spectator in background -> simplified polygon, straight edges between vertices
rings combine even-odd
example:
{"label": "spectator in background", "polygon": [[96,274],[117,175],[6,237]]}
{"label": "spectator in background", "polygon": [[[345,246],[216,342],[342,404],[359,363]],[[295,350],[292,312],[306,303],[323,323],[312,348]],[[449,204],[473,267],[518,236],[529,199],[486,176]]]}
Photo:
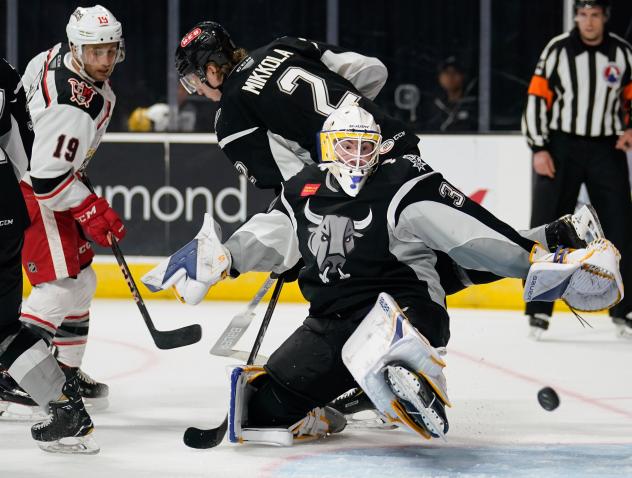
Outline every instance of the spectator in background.
{"label": "spectator in background", "polygon": [[478,123],[477,98],[472,93],[476,80],[472,80],[466,84],[464,71],[454,56],[450,56],[439,64],[437,78],[440,88],[435,97],[428,101],[422,111],[424,118],[423,127],[424,131],[448,132],[459,132],[476,131]]}
{"label": "spectator in background", "polygon": [[[632,47],[623,39],[607,30],[606,25],[609,16],[610,4],[609,0],[576,0],[575,5],[575,28],[569,32],[555,37],[542,52],[528,90],[528,100],[522,126],[533,154],[532,226],[546,223],[562,214],[573,213],[581,184],[585,183],[592,203],[599,215],[605,234],[622,253],[621,270],[624,285],[632,286],[632,209],[627,161],[624,151],[632,150],[632,131],[629,114],[632,103]],[[533,336],[538,339],[541,332],[548,329],[553,303],[531,302],[526,308]],[[609,311],[621,336],[632,337],[632,294],[628,293],[618,305]]]}
{"label": "spectator in background", "polygon": [[[177,94],[178,111],[175,131],[181,132],[201,132],[208,133],[214,131],[214,117],[218,107],[217,103],[210,103],[201,97],[189,95],[179,82]],[[169,106],[165,103],[157,103],[149,107],[137,107],[130,115],[127,121],[127,129],[132,132],[164,132],[169,130]]]}

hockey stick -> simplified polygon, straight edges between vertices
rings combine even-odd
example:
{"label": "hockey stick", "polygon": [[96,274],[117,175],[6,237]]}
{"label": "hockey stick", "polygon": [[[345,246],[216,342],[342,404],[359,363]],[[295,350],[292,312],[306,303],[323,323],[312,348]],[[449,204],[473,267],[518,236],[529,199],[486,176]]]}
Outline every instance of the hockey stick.
{"label": "hockey stick", "polygon": [[[169,349],[178,348],[196,343],[201,339],[202,331],[200,324],[195,324],[168,331],[161,331],[156,328],[150,316],[138,289],[118,243],[114,236],[110,233],[111,248],[136,304],[156,346],[160,349]],[[87,177],[83,176],[84,182],[91,192],[94,193],[94,188]]]}
{"label": "hockey stick", "polygon": [[[222,334],[217,340],[210,350],[210,354],[218,356],[231,357],[241,360],[246,361],[248,357],[248,352],[234,349],[235,345],[243,335],[252,322],[255,316],[254,310],[258,305],[271,287],[275,280],[274,275],[270,275],[257,292],[244,311],[234,316]],[[266,358],[262,356],[258,356],[255,360],[265,360]]]}
{"label": "hockey stick", "polygon": [[[185,445],[192,448],[201,449],[206,449],[218,446],[223,440],[228,428],[228,413],[223,421],[218,427],[205,430],[194,427],[189,427],[185,432],[183,438]],[[278,301],[279,296],[285,280],[282,274],[278,279],[253,346],[247,361],[245,365],[252,365],[257,355],[267,329],[274,310]]]}

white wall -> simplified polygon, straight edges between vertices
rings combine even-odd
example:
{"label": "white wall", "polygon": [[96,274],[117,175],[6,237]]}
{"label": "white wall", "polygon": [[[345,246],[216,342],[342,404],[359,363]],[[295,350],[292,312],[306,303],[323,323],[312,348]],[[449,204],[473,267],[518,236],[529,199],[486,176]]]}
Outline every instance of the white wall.
{"label": "white wall", "polygon": [[525,229],[529,227],[531,188],[531,154],[522,135],[422,135],[420,146],[423,159],[469,196],[480,190],[488,190],[481,204],[516,229]]}

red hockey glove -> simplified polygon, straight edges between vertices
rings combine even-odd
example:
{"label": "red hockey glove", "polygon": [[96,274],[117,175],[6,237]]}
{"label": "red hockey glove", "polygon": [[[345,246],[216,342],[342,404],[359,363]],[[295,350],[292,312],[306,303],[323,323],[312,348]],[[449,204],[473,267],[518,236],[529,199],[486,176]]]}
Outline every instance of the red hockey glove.
{"label": "red hockey glove", "polygon": [[77,222],[79,222],[85,233],[101,246],[106,247],[112,245],[108,236],[110,232],[115,236],[117,240],[121,240],[126,234],[126,230],[118,215],[104,198],[99,197],[95,194],[91,194],[78,206],[70,209],[71,213]]}

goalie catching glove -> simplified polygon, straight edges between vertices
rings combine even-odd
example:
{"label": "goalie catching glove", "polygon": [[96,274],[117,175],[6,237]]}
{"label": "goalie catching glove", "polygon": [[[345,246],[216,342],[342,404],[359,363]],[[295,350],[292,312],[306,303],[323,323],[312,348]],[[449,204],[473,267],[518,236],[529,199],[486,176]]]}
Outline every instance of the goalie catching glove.
{"label": "goalie catching glove", "polygon": [[205,214],[203,226],[193,240],[187,244],[142,277],[141,281],[153,292],[167,289],[173,286],[178,297],[183,302],[195,305],[202,301],[206,295],[210,287],[226,277],[231,265],[231,259],[230,252],[220,243],[221,230],[209,214]]}
{"label": "goalie catching glove", "polygon": [[615,305],[623,298],[624,292],[619,267],[620,253],[611,242],[605,239],[596,239],[585,248],[576,250],[559,248],[555,253],[549,253],[536,244],[531,259],[532,264],[525,282],[524,301],[553,301],[561,298],[572,308],[581,311],[595,311],[610,308]]}

